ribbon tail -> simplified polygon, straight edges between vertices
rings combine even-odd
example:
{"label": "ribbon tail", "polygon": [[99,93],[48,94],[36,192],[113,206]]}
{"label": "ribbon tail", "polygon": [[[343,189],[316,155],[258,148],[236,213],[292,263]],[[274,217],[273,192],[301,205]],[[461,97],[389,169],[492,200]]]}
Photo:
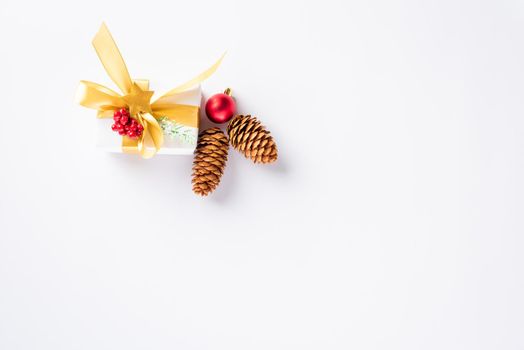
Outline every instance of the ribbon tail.
{"label": "ribbon tail", "polygon": [[159,100],[166,96],[182,92],[202,82],[208,78],[217,70],[221,63],[226,53],[224,53],[213,65],[203,72],[194,78],[188,81],[169,91],[165,94],[160,97]]}
{"label": "ribbon tail", "polygon": [[154,156],[160,149],[163,143],[163,139],[164,135],[162,130],[156,119],[150,114],[144,114],[139,117],[141,120],[144,127],[143,133],[141,138],[138,142],[137,147],[138,151],[143,158],[150,158]]}

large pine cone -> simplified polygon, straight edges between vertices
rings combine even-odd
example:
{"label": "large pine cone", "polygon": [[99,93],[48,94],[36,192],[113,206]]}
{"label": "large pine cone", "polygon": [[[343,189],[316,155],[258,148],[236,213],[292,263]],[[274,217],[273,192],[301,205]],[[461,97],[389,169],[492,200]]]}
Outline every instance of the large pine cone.
{"label": "large pine cone", "polygon": [[247,158],[251,158],[254,163],[270,163],[276,161],[277,157],[277,150],[276,145],[270,133],[256,118],[249,115],[237,115],[228,124],[227,130],[231,144],[234,148],[243,153]]}
{"label": "large pine cone", "polygon": [[229,145],[227,137],[219,128],[215,127],[202,131],[199,135],[197,145],[194,156],[192,180],[193,188],[194,193],[202,196],[206,196],[214,190],[218,185],[226,164]]}

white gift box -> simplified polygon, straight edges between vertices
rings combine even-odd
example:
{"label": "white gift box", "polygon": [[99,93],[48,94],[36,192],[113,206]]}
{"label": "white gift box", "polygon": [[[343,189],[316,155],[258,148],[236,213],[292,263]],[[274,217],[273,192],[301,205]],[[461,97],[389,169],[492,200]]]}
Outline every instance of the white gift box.
{"label": "white gift box", "polygon": [[[158,121],[164,132],[164,142],[157,154],[186,155],[191,155],[195,150],[199,131],[197,127],[190,127],[176,122],[176,118],[172,119],[164,118],[159,118]],[[122,136],[112,130],[111,126],[114,122],[112,118],[96,118],[97,130],[96,147],[109,152],[122,153]],[[169,98],[169,102],[200,107],[201,101],[201,88],[200,85],[192,89],[174,95]],[[197,111],[195,115],[197,126],[199,117]]]}

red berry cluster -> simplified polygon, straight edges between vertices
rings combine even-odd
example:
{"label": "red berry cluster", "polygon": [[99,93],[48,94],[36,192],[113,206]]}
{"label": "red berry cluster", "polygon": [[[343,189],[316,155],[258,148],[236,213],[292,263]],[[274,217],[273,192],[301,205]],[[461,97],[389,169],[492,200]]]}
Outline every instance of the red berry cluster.
{"label": "red berry cluster", "polygon": [[142,125],[138,123],[136,119],[131,118],[129,112],[126,108],[122,108],[118,110],[115,110],[113,118],[114,119],[114,123],[111,128],[114,131],[119,133],[119,135],[126,135],[131,138],[137,138],[141,136],[144,129]]}

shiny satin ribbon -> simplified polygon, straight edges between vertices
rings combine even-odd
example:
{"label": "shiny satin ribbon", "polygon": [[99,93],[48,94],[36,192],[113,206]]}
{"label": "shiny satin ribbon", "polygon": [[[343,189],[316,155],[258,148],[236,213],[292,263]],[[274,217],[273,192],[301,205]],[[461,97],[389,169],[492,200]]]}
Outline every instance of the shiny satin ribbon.
{"label": "shiny satin ribbon", "polygon": [[144,128],[142,136],[136,140],[123,135],[122,146],[123,153],[139,153],[145,158],[153,157],[163,144],[163,132],[156,118],[166,117],[189,127],[198,127],[198,115],[199,107],[190,105],[179,104],[174,102],[176,95],[200,83],[212,75],[221,63],[224,55],[209,68],[194,78],[169,91],[151,103],[150,100],[154,92],[149,90],[149,80],[132,80],[124,60],[105,23],[103,23],[93,40],[92,43],[108,75],[124,94],[122,95],[102,85],[87,81],[81,81],[77,91],[77,100],[80,105],[97,110],[97,118],[112,118],[115,110],[123,107],[128,108],[132,117],[136,119]]}

